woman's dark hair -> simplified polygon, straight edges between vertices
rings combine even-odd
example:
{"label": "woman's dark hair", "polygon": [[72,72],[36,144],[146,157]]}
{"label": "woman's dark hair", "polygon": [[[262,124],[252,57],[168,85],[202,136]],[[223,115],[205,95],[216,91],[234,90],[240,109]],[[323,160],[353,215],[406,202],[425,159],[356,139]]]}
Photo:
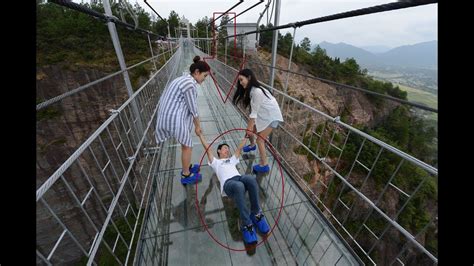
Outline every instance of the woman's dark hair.
{"label": "woman's dark hair", "polygon": [[246,109],[249,106],[250,102],[250,93],[253,88],[259,88],[263,91],[264,95],[268,97],[268,96],[265,91],[261,86],[254,74],[250,69],[243,69],[237,74],[240,75],[245,76],[249,81],[247,87],[247,89],[244,89],[242,85],[241,85],[239,80],[237,83],[237,89],[234,95],[233,99],[233,103],[236,104],[241,100],[243,99],[243,105]]}
{"label": "woman's dark hair", "polygon": [[206,72],[210,71],[210,66],[205,62],[200,60],[200,56],[195,56],[193,60],[195,62],[190,66],[189,70],[192,75],[197,68],[202,74],[202,72]]}
{"label": "woman's dark hair", "polygon": [[219,152],[224,145],[228,147],[229,147],[229,145],[225,143],[221,143],[223,144],[218,145],[217,150],[218,158],[220,158],[220,153]]}

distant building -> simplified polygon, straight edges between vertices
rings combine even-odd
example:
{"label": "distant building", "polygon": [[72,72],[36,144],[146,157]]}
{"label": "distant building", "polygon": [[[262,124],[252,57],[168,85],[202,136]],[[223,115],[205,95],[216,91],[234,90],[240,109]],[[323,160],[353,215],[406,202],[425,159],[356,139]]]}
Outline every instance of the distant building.
{"label": "distant building", "polygon": [[[251,34],[237,37],[237,44],[240,48],[241,44],[242,40],[243,41],[245,45],[245,49],[249,51],[255,51],[257,43],[256,42],[256,38],[257,36],[255,32]],[[257,30],[257,24],[255,23],[237,23],[235,24],[236,28],[236,34],[240,34],[248,32]],[[234,23],[230,23],[225,25],[227,31],[227,35],[229,36],[234,35]],[[228,42],[233,42],[234,38],[232,37],[228,39]]]}

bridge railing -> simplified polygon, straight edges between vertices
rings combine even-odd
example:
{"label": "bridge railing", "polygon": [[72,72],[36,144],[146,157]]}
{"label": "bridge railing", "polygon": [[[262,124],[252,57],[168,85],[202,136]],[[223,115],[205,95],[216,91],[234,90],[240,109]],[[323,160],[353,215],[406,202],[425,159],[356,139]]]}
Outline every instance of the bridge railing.
{"label": "bridge railing", "polygon": [[[307,196],[364,262],[371,264],[400,264],[413,263],[430,264],[437,263],[437,181],[438,169],[340,120],[340,117],[332,117],[276,89],[263,84],[266,88],[270,89],[280,105],[285,122],[274,131],[270,139],[286,169],[300,186]],[[231,102],[235,89],[232,85],[239,70],[213,59],[208,61],[224,98]],[[248,117],[248,112],[239,107],[242,116]]]}
{"label": "bridge railing", "polygon": [[[159,147],[154,136],[154,124],[157,108],[157,104],[163,90],[171,79],[176,76],[176,71],[181,55],[181,49],[177,49],[173,56],[139,89],[117,110],[110,110],[111,115],[41,186],[36,192],[37,210],[37,223],[42,223],[41,230],[37,230],[37,264],[73,263],[79,260],[90,265],[104,264],[125,265],[133,261],[136,244],[154,171],[157,167]],[[140,121],[144,123],[143,128]]]}

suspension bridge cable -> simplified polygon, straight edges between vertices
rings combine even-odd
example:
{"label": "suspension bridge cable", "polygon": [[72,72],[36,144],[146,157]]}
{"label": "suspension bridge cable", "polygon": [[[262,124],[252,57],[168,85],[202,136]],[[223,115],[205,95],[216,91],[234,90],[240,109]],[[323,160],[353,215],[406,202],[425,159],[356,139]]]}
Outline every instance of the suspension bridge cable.
{"label": "suspension bridge cable", "polygon": [[225,38],[229,38],[252,34],[254,33],[278,30],[288,28],[299,27],[304,26],[310,24],[314,24],[334,20],[375,13],[388,11],[411,7],[436,3],[439,1],[435,0],[413,0],[411,1],[395,2],[376,6],[354,10],[350,11],[327,16],[311,19],[300,22],[289,23],[284,25],[266,28],[258,31],[251,31],[239,34],[228,36]]}
{"label": "suspension bridge cable", "polygon": [[[355,90],[359,91],[376,96],[384,98],[404,104],[419,108],[431,112],[438,113],[438,110],[424,105],[412,102],[398,98],[392,96],[379,93],[365,89],[353,86],[340,83],[322,78],[317,77],[310,75],[300,73],[281,68],[277,67],[272,67],[271,65],[267,65],[254,60],[245,59],[247,62],[251,62],[260,65],[293,74],[316,80],[322,81],[322,82],[336,86],[341,88]],[[226,56],[235,58],[242,59],[242,58],[234,56],[228,55]],[[219,55],[225,56],[226,55],[217,53]]]}
{"label": "suspension bridge cable", "polygon": [[148,0],[144,0],[145,4],[146,4],[148,5],[150,9],[152,9],[155,13],[160,19],[166,22],[166,25],[167,24],[169,23],[167,22],[166,21],[166,20],[161,17],[157,12],[156,10],[155,12],[155,8],[154,10],[153,7],[146,1]]}
{"label": "suspension bridge cable", "polygon": [[[258,5],[264,2],[264,0],[258,0],[261,1],[257,3],[250,7],[238,14],[234,17],[228,19],[234,19],[246,12]],[[216,30],[226,25],[228,23],[221,25],[215,28]]]}
{"label": "suspension bridge cable", "polygon": [[268,10],[267,13],[267,22],[266,26],[267,24],[268,26],[271,21],[274,10],[275,4],[276,1],[274,0],[272,4],[272,8],[270,13],[270,17],[268,17]]}
{"label": "suspension bridge cable", "polygon": [[246,12],[258,5],[264,2],[264,0],[258,0],[261,1],[257,3],[248,8],[237,15],[234,17],[236,18]]}
{"label": "suspension bridge cable", "polygon": [[119,7],[121,4],[120,12],[121,18],[123,22],[126,22],[125,17],[123,13],[123,9],[125,8],[132,18],[135,24],[134,29],[137,29],[139,24],[138,19],[131,6],[126,0],[120,0],[119,3]]}
{"label": "suspension bridge cable", "polygon": [[[268,8],[271,2],[271,0],[268,0],[268,3],[266,4],[264,9],[262,13],[261,12],[257,21],[257,31],[259,31],[259,24],[261,20],[265,13],[269,14],[268,13]],[[256,36],[257,44],[259,40],[258,41],[259,35],[257,32]],[[267,18],[268,20],[268,16],[267,14]]]}
{"label": "suspension bridge cable", "polygon": [[154,59],[164,54],[169,52],[171,50],[167,50],[162,53],[145,60],[120,71],[113,73],[99,79],[86,84],[79,87],[70,91],[64,93],[58,96],[52,98],[43,102],[42,102],[36,106],[36,111],[40,110],[67,97],[77,93],[87,88],[89,88],[96,84],[113,77],[122,73]]}
{"label": "suspension bridge cable", "polygon": [[128,23],[122,21],[116,17],[112,16],[109,16],[91,9],[79,4],[75,3],[70,0],[50,0],[48,1],[68,8],[69,8],[86,14],[108,22],[112,22],[118,25],[124,26],[128,29],[142,33],[152,35],[158,37],[164,37],[159,35],[148,30],[143,29],[138,27],[136,29],[135,26]]}
{"label": "suspension bridge cable", "polygon": [[243,0],[239,0],[239,3],[236,4],[220,15],[216,18],[209,22],[210,23],[206,25],[206,27],[210,26],[212,24],[218,19],[226,14],[231,11],[231,10],[239,5],[245,1]]}

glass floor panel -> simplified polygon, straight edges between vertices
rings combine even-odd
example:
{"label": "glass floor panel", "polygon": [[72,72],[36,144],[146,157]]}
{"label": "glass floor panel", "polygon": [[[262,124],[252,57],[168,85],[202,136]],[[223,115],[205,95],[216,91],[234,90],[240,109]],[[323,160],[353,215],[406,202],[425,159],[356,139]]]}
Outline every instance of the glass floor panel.
{"label": "glass floor panel", "polygon": [[[203,159],[201,167],[202,181],[195,185],[184,186],[180,183],[181,161],[181,145],[171,138],[163,143],[159,165],[150,195],[148,207],[145,214],[143,232],[140,238],[137,263],[141,265],[359,265],[360,262],[327,224],[324,217],[317,211],[287,173],[283,171],[283,178],[276,161],[267,148],[268,162],[271,168],[269,173],[256,175],[259,188],[259,198],[261,207],[272,230],[270,235],[265,241],[258,234],[258,246],[254,249],[246,250],[239,228],[238,210],[230,198],[221,196],[219,181],[207,163],[207,156]],[[246,128],[245,120],[230,102],[223,103],[212,80],[208,78],[198,90],[198,103],[202,127],[206,139],[209,143],[222,133],[233,128]],[[242,155],[238,168],[241,174],[251,174],[252,165],[258,163],[260,158],[258,150]],[[218,143],[227,142],[233,152],[244,135],[244,131],[234,131],[222,136],[211,147],[215,155]],[[193,131],[193,144],[192,163],[199,163],[204,153],[204,149]],[[189,59],[191,55],[182,57]]]}

